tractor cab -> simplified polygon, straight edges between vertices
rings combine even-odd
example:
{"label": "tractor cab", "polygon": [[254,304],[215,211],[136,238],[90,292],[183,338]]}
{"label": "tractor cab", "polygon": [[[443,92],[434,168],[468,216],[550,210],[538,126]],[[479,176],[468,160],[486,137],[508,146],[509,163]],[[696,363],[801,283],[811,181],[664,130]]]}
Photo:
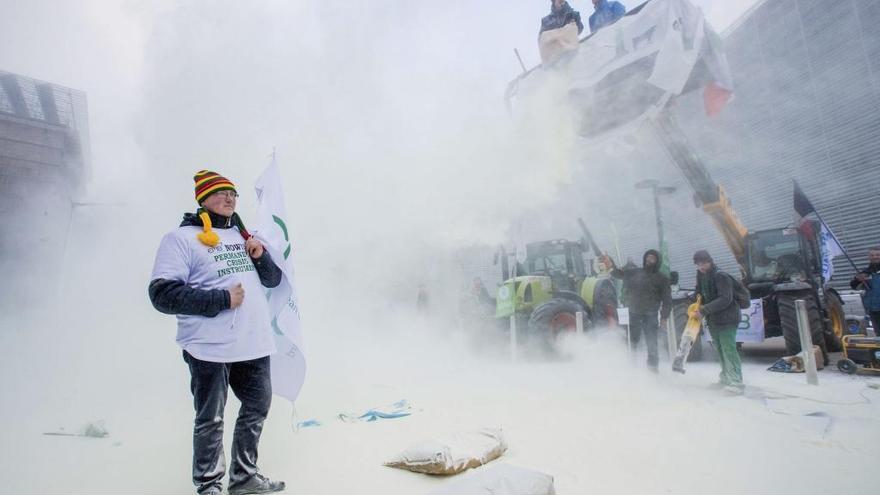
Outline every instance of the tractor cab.
{"label": "tractor cab", "polygon": [[748,271],[745,278],[750,290],[759,293],[753,295],[761,297],[762,288],[769,292],[780,285],[787,284],[808,284],[812,287],[822,287],[821,272],[821,258],[815,233],[818,228],[817,222],[808,221],[800,228],[771,229],[750,233],[746,239],[747,255],[746,264]]}
{"label": "tractor cab", "polygon": [[581,283],[587,275],[584,259],[584,249],[581,243],[558,239],[554,240],[532,243],[526,246],[526,264],[527,275],[550,277],[553,290],[579,291]]}

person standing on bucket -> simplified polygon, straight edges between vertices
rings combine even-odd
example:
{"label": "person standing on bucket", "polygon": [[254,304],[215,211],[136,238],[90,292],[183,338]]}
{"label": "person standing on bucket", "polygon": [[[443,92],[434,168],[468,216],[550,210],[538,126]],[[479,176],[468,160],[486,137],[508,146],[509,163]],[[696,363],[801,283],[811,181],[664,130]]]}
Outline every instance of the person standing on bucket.
{"label": "person standing on bucket", "polygon": [[204,170],[195,173],[195,199],[199,206],[197,213],[186,213],[179,227],[164,236],[158,248],[148,292],[153,306],[162,313],[176,315],[178,323],[177,339],[191,374],[190,387],[194,401],[195,414],[192,474],[199,495],[220,495],[226,467],[223,446],[223,416],[229,387],[241,402],[233,437],[228,493],[232,495],[258,494],[281,491],[286,487],[284,482],[271,480],[261,474],[257,468],[258,444],[271,403],[270,355],[276,352],[264,287],[273,288],[280,284],[283,274],[262,244],[248,233],[235,209],[238,195],[232,182],[215,172]]}
{"label": "person standing on bucket", "polygon": [[711,387],[721,389],[731,395],[742,395],[744,391],[740,357],[737,350],[736,341],[737,328],[741,319],[741,312],[734,295],[733,278],[717,268],[708,252],[700,249],[693,255],[693,261],[697,268],[697,294],[701,296],[703,301],[697,314],[689,312],[689,316],[698,316],[705,319],[709,332],[717,350],[721,366],[719,381]]}
{"label": "person standing on bucket", "polygon": [[592,0],[594,7],[594,13],[590,15],[588,21],[591,33],[594,33],[600,29],[616,22],[625,15],[626,11],[625,7],[619,1],[599,0]]}
{"label": "person standing on bucket", "polygon": [[[670,280],[660,271],[661,259],[659,252],[652,249],[643,254],[643,268],[617,269],[612,259],[605,255],[603,262],[612,267],[611,276],[623,280],[623,286],[626,293],[630,319],[630,340],[632,349],[636,348],[643,333],[647,350],[647,367],[654,372],[658,372],[658,327],[665,327],[672,307]],[[661,321],[658,326],[658,309]]]}

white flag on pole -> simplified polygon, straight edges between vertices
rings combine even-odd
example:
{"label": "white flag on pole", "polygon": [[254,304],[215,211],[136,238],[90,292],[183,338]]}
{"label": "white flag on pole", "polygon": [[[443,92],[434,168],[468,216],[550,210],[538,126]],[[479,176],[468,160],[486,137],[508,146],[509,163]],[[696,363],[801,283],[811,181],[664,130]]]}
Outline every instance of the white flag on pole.
{"label": "white flag on pole", "polygon": [[268,290],[267,297],[275,340],[278,353],[271,357],[271,374],[273,393],[285,398],[294,403],[305,380],[306,364],[303,350],[299,309],[294,274],[292,241],[287,225],[287,215],[279,170],[273,153],[271,162],[257,180],[255,187],[257,202],[257,227],[254,234],[268,250],[274,262],[281,268],[283,275],[281,283],[276,287]]}
{"label": "white flag on pole", "polygon": [[822,221],[821,228],[821,245],[822,267],[823,276],[826,283],[830,280],[834,273],[833,260],[836,257],[844,254],[839,242],[831,230]]}

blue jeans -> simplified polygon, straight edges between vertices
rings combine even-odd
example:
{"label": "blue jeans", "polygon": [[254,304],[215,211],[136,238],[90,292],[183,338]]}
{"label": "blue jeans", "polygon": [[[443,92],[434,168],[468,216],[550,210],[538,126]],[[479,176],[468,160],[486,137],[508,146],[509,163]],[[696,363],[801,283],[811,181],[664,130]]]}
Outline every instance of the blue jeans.
{"label": "blue jeans", "polygon": [[272,394],[270,372],[270,360],[268,356],[252,360],[232,363],[220,363],[201,361],[183,350],[183,357],[189,367],[191,375],[191,389],[194,401],[195,419],[193,438],[193,462],[192,467],[193,481],[200,493],[214,488],[219,489],[225,472],[225,461],[222,442],[224,410],[229,387],[241,403],[235,427],[231,452],[230,484],[242,483],[257,473],[257,449],[263,426],[271,404]]}
{"label": "blue jeans", "polygon": [[652,368],[657,368],[659,360],[658,355],[658,335],[659,325],[657,313],[647,314],[642,314],[634,313],[630,315],[630,337],[631,347],[634,351],[637,348],[641,335],[644,334],[648,354],[647,361],[647,365]]}

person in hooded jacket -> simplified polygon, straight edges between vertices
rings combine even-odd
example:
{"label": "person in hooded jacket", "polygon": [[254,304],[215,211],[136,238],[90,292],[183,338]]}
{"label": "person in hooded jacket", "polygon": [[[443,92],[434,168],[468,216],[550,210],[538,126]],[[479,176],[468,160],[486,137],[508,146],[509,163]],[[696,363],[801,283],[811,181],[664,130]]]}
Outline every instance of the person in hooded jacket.
{"label": "person in hooded jacket", "polygon": [[626,8],[618,1],[600,0],[593,0],[594,13],[590,15],[588,22],[592,34],[604,27],[612,24],[624,16],[626,12]]}
{"label": "person in hooded jacket", "polygon": [[[661,263],[661,258],[658,251],[652,249],[644,252],[642,268],[621,269],[614,267],[611,272],[611,276],[623,280],[624,290],[627,293],[630,325],[630,340],[632,348],[636,348],[643,333],[648,353],[647,365],[652,371],[657,372],[659,360],[658,351],[658,331],[661,326],[665,327],[672,308],[671,291],[669,278],[659,270]],[[613,266],[613,261],[609,256],[606,262]],[[658,325],[658,310],[660,321]]]}
{"label": "person in hooded jacket", "polygon": [[869,259],[869,266],[854,276],[850,283],[852,290],[864,290],[862,298],[864,308],[870,317],[875,334],[880,336],[880,246],[870,248],[868,253]]}
{"label": "person in hooded jacket", "polygon": [[693,255],[693,260],[698,269],[696,280],[696,292],[703,298],[698,314],[689,314],[689,316],[698,316],[706,320],[707,326],[718,353],[721,369],[719,380],[712,388],[719,388],[732,395],[742,395],[744,388],[740,358],[736,344],[736,333],[742,314],[734,295],[733,277],[718,269],[708,251],[700,250]]}
{"label": "person in hooded jacket", "polygon": [[571,7],[566,0],[551,0],[551,13],[542,19],[539,34],[547,31],[561,28],[573,22],[576,23],[579,35],[583,31],[584,27],[581,18],[580,13]]}
{"label": "person in hooded jacket", "polygon": [[192,475],[198,493],[202,495],[220,495],[226,466],[223,448],[223,416],[229,387],[241,402],[233,436],[229,489],[229,495],[259,494],[283,490],[286,483],[267,479],[257,468],[257,448],[271,402],[270,354],[276,353],[265,290],[280,285],[282,273],[260,241],[249,235],[235,209],[238,194],[232,182],[215,172],[203,170],[195,174],[195,198],[200,207],[196,214],[186,213],[180,226],[164,236],[159,245],[148,290],[151,303],[162,313],[176,315],[178,324],[177,340],[191,375],[190,385],[195,411]]}

